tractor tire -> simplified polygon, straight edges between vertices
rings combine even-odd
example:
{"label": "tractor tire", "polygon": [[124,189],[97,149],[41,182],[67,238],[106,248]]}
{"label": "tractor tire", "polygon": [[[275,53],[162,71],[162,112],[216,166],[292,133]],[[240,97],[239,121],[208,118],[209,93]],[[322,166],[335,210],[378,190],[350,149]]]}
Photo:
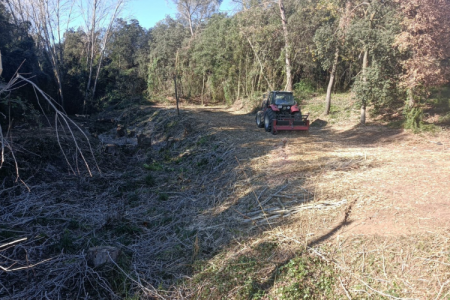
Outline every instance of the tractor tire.
{"label": "tractor tire", "polygon": [[271,131],[272,135],[277,135],[278,133],[278,131],[275,131],[272,125]]}
{"label": "tractor tire", "polygon": [[302,120],[302,117],[301,112],[297,112],[293,113],[293,116],[296,121],[301,120]]}
{"label": "tractor tire", "polygon": [[256,115],[256,124],[258,128],[262,128],[264,127],[264,123],[261,119],[263,113],[262,111],[258,111]]}
{"label": "tractor tire", "polygon": [[272,123],[275,118],[276,118],[275,113],[271,109],[267,109],[264,116],[264,127],[266,132],[271,132],[272,130]]}

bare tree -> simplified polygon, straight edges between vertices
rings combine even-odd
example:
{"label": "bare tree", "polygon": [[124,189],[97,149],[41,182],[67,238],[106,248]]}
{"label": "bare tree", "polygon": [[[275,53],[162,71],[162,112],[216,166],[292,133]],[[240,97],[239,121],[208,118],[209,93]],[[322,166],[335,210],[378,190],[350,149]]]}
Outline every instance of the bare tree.
{"label": "bare tree", "polygon": [[[86,87],[83,107],[84,111],[88,102],[94,98],[98,79],[101,69],[103,59],[111,33],[114,22],[118,17],[125,3],[125,0],[89,0],[85,1],[79,0],[79,7],[84,23],[84,27],[83,28],[88,39],[87,45],[88,45],[86,61],[87,61],[89,75]],[[95,71],[95,78],[93,76]]]}
{"label": "bare tree", "polygon": [[58,85],[58,91],[62,106],[64,107],[64,99],[62,87],[62,75],[61,71],[62,57],[62,51],[63,33],[67,31],[73,17],[75,0],[7,0],[10,8],[14,15],[15,22],[22,21],[29,21],[32,25],[32,33],[37,37],[37,46],[43,50],[47,56],[52,67],[56,81]]}
{"label": "bare tree", "polygon": [[199,25],[214,12],[218,9],[222,1],[223,0],[172,0],[181,16],[188,24],[192,37],[194,35]]}
{"label": "bare tree", "polygon": [[76,17],[81,17],[83,21],[83,26],[87,39],[87,53],[86,60],[88,68],[88,77],[85,94],[85,102],[94,97],[103,57],[109,40],[112,27],[114,22],[120,13],[124,5],[126,0],[6,0],[16,22],[29,21],[32,25],[32,32],[35,36],[37,45],[48,58],[53,70],[58,87],[62,106],[64,107],[64,99],[62,87],[63,76],[61,69],[63,58],[63,53],[64,33],[68,31],[69,27]]}

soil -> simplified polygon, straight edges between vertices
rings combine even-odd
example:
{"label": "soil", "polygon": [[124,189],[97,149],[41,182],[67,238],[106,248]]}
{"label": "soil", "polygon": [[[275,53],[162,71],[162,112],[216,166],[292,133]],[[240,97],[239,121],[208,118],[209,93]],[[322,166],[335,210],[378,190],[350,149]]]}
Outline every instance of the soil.
{"label": "soil", "polygon": [[[316,201],[329,200],[334,192],[356,200],[348,220],[348,224],[335,233],[342,236],[353,235],[370,235],[393,236],[448,229],[450,224],[450,136],[446,131],[433,135],[429,134],[417,135],[398,129],[392,129],[379,125],[373,125],[350,127],[335,126],[311,127],[309,134],[302,132],[282,132],[275,136],[256,127],[253,115],[223,107],[196,108],[187,106],[182,108],[207,123],[228,143],[242,146],[235,154],[240,161],[251,161],[253,165],[258,165],[258,172],[265,174],[268,185],[279,183],[287,179],[294,180],[317,176],[316,171],[303,173],[292,168],[299,161],[312,161],[320,158],[316,151],[326,151],[328,157],[357,156],[372,162],[366,167],[351,163],[340,168],[326,168],[333,165],[333,159],[322,169],[320,183],[316,182],[323,190],[316,192]],[[275,173],[282,176],[269,176]],[[265,161],[262,165],[257,162]]]}

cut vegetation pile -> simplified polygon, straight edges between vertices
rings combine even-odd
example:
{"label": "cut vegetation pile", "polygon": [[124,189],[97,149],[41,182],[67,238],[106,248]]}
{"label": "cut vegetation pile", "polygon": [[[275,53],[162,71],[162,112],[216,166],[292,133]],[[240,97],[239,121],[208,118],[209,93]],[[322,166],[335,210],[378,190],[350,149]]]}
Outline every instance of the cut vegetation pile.
{"label": "cut vegetation pile", "polygon": [[[28,186],[14,183],[14,161],[10,155],[2,171],[6,175],[1,191],[0,232],[2,247],[2,265],[10,271],[1,273],[0,296],[17,299],[32,298],[123,298],[140,290],[146,294],[150,286],[168,287],[183,275],[190,273],[190,266],[197,255],[213,253],[230,238],[218,228],[203,228],[202,223],[195,225],[203,212],[229,195],[228,184],[233,181],[233,147],[218,140],[205,123],[184,114],[179,118],[174,110],[157,110],[146,107],[104,114],[95,120],[84,121],[86,130],[99,137],[108,138],[108,145],[93,138],[94,150],[101,171],[89,178],[80,164],[72,166],[81,172],[80,176],[70,175],[52,129],[34,130],[30,128],[11,134],[21,139],[14,139],[15,155],[19,164],[21,176]],[[118,250],[120,254],[101,266],[95,266],[93,255],[105,247],[112,252]],[[69,158],[77,159],[70,151],[71,137],[61,132],[61,144]],[[89,148],[83,147],[83,151],[89,153]],[[24,237],[28,239],[15,242]]]}

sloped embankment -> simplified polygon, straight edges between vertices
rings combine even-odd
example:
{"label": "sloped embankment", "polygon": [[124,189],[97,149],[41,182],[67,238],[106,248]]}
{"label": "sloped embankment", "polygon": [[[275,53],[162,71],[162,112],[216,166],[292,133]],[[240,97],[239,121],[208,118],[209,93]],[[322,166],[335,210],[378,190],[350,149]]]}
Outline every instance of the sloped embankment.
{"label": "sloped embankment", "polygon": [[[184,275],[190,273],[193,260],[198,256],[213,253],[230,239],[230,232],[224,232],[210,220],[201,215],[231,193],[228,186],[236,175],[233,147],[218,139],[207,123],[184,112],[179,118],[174,110],[139,107],[124,111],[113,111],[92,119],[80,119],[82,127],[92,137],[91,144],[98,167],[93,158],[89,158],[89,145],[82,141],[82,135],[74,133],[94,175],[89,177],[80,158],[72,149],[73,141],[70,133],[59,130],[59,142],[53,128],[30,129],[13,132],[16,158],[25,184],[14,183],[14,160],[9,156],[4,169],[4,184],[1,190],[0,227],[1,244],[16,243],[1,248],[1,265],[12,271],[1,273],[0,297],[15,299],[34,298],[121,298],[139,291],[146,293],[151,286],[168,287]],[[60,151],[60,145],[71,164],[77,175],[72,174]]]}

